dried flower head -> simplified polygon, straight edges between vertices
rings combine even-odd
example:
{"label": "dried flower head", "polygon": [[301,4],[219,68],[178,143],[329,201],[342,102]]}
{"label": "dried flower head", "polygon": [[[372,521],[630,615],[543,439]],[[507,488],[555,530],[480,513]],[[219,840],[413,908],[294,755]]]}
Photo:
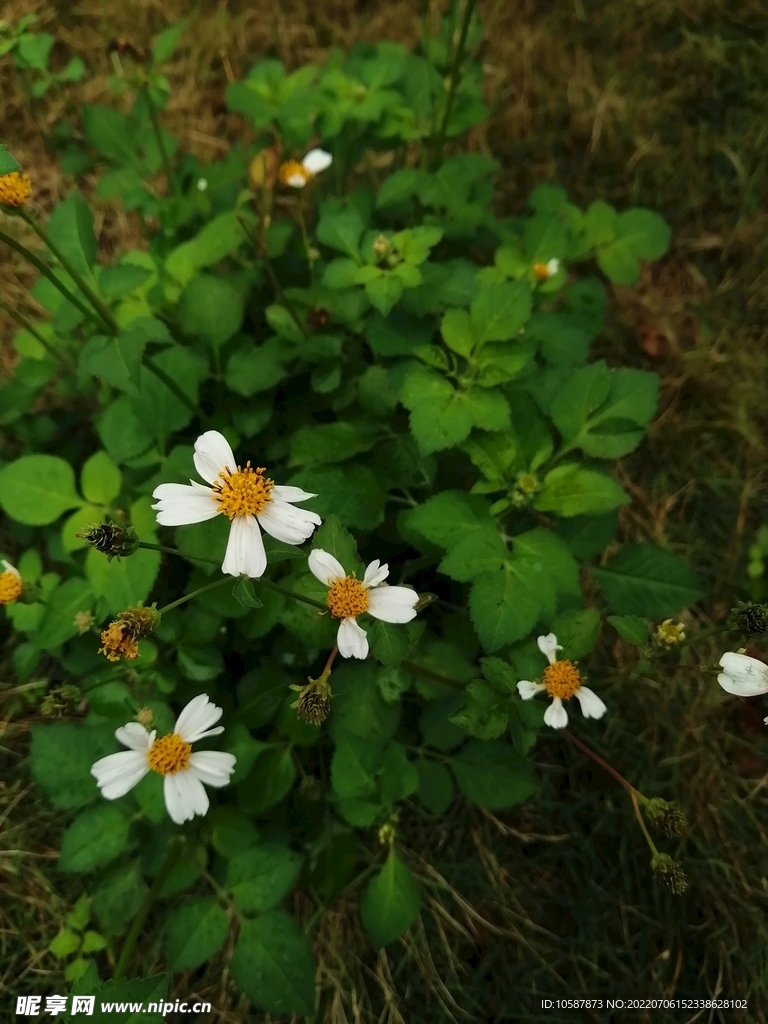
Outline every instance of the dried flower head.
{"label": "dried flower head", "polygon": [[768,632],[768,605],[749,602],[745,603],[740,602],[737,607],[733,608],[729,620],[729,626],[737,630],[744,636],[759,636]]}
{"label": "dried flower head", "polygon": [[389,254],[391,246],[389,239],[384,234],[379,234],[372,244],[373,252],[377,258],[381,259]]}
{"label": "dried flower head", "polygon": [[326,720],[330,711],[332,692],[327,680],[322,678],[315,680],[310,679],[307,685],[300,687],[295,686],[291,688],[299,691],[299,698],[290,706],[295,709],[298,718],[318,727]]}
{"label": "dried flower head", "polygon": [[681,865],[666,854],[658,853],[653,856],[651,864],[653,870],[674,895],[682,895],[688,888],[687,879]]}
{"label": "dried flower head", "polygon": [[139,538],[132,528],[113,523],[103,523],[86,527],[76,535],[107,556],[110,561],[115,557],[125,557],[134,553],[139,547]]}
{"label": "dried flower head", "polygon": [[649,799],[646,809],[653,824],[663,832],[669,838],[683,838],[689,833],[689,823],[682,809],[675,802],[668,802],[660,798]]}
{"label": "dried flower head", "polygon": [[136,721],[146,729],[150,729],[154,723],[154,714],[150,708],[143,707],[137,712]]}
{"label": "dried flower head", "polygon": [[76,613],[73,622],[78,631],[78,633],[82,635],[88,632],[91,628],[94,622],[94,615],[89,611],[81,611]]}
{"label": "dried flower head", "polygon": [[138,641],[152,632],[156,626],[159,616],[154,606],[150,607],[139,606],[122,612],[101,634],[102,647],[98,650],[111,661],[116,663],[122,657],[133,660],[139,656]]}
{"label": "dried flower head", "polygon": [[0,205],[17,208],[23,206],[31,194],[31,183],[27,174],[14,171],[0,176]]}

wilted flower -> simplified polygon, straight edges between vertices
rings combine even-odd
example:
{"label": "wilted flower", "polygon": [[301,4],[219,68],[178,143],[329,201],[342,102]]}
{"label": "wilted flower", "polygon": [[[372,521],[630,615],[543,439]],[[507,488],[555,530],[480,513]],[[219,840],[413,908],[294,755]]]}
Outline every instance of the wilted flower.
{"label": "wilted flower", "polygon": [[738,607],[732,610],[729,624],[745,636],[759,636],[768,632],[768,605],[749,602],[745,604],[740,603]]}
{"label": "wilted flower", "polygon": [[210,801],[203,785],[219,788],[228,784],[236,762],[234,754],[218,751],[192,751],[192,743],[224,732],[222,725],[212,728],[222,715],[222,709],[211,703],[207,694],[201,694],[190,701],[178,717],[172,733],[156,739],[156,731],[148,732],[140,722],[130,722],[116,730],[115,737],[130,750],[114,753],[98,760],[91,769],[103,796],[110,800],[125,796],[150,770],[164,776],[164,793],[166,806],[171,819],[179,825],[199,815],[206,815]]}
{"label": "wilted flower", "polygon": [[22,581],[21,575],[17,569],[6,560],[0,560],[3,570],[0,574],[0,605],[10,604],[20,598],[24,590],[24,585]]}
{"label": "wilted flower", "polygon": [[330,709],[332,692],[326,678],[321,677],[315,681],[311,679],[306,686],[292,686],[291,688],[299,691],[299,698],[290,706],[295,709],[298,718],[315,726],[320,726],[328,716]]}
{"label": "wilted flower", "polygon": [[533,267],[533,271],[536,278],[541,281],[546,281],[555,275],[558,271],[560,267],[560,261],[556,258],[552,258],[547,263],[539,262],[534,263]]}
{"label": "wilted flower", "polygon": [[723,671],[717,677],[718,683],[726,692],[743,697],[750,697],[760,695],[768,692],[768,666],[763,662],[740,653],[728,652],[722,655],[719,663]]}
{"label": "wilted flower", "polygon": [[652,856],[651,868],[658,875],[666,886],[676,895],[681,895],[688,889],[688,882],[681,865],[666,854],[657,853]]}
{"label": "wilted flower", "polygon": [[279,179],[284,184],[296,188],[304,188],[308,182],[317,174],[327,169],[332,164],[332,155],[318,147],[308,152],[302,161],[289,160],[280,165],[279,172]]}
{"label": "wilted flower", "polygon": [[541,682],[519,681],[517,687],[520,697],[525,700],[530,699],[538,692],[545,690],[552,700],[544,715],[544,722],[552,728],[564,728],[568,722],[568,716],[562,702],[575,696],[579,702],[584,717],[599,719],[605,714],[607,708],[600,698],[589,688],[582,685],[581,676],[576,663],[569,660],[557,660],[555,651],[563,647],[557,643],[556,635],[551,633],[537,637],[537,643],[539,648],[549,661]]}
{"label": "wilted flower", "polygon": [[207,487],[193,481],[188,485],[172,483],[159,485],[153,493],[158,524],[169,526],[178,526],[206,521],[220,514],[226,515],[231,521],[230,534],[222,568],[224,574],[257,578],[264,574],[267,562],[260,526],[275,539],[291,545],[299,545],[308,539],[321,521],[316,512],[294,507],[294,503],[307,500],[316,496],[295,486],[278,486],[264,475],[264,467],[252,468],[249,461],[243,469],[238,465],[228,441],[218,431],[207,431],[195,441],[194,463],[199,475],[213,486]]}
{"label": "wilted flower", "polygon": [[344,657],[367,658],[369,648],[366,632],[357,624],[356,617],[365,612],[382,621],[392,623],[407,623],[416,616],[415,606],[420,596],[409,588],[401,586],[389,586],[383,582],[389,574],[388,564],[381,565],[379,560],[372,561],[366,569],[363,581],[359,581],[354,574],[348,575],[338,560],[330,553],[317,548],[309,554],[308,565],[314,576],[328,587],[327,604],[332,616],[340,620],[337,639],[339,653]]}
{"label": "wilted flower", "polygon": [[119,661],[122,656],[130,660],[139,657],[138,641],[153,632],[158,620],[158,614],[155,608],[139,606],[123,612],[101,632],[102,647],[98,650],[113,662]]}
{"label": "wilted flower", "polygon": [[15,207],[22,207],[31,194],[31,183],[27,174],[14,171],[0,176],[0,205]]}
{"label": "wilted flower", "polygon": [[677,804],[668,802],[660,798],[651,798],[646,805],[647,813],[654,824],[669,838],[677,837],[684,838],[689,832],[689,823],[683,811]]}
{"label": "wilted flower", "polygon": [[671,647],[679,643],[685,637],[685,626],[681,623],[674,623],[672,619],[665,619],[657,628],[654,637],[657,643],[664,646]]}

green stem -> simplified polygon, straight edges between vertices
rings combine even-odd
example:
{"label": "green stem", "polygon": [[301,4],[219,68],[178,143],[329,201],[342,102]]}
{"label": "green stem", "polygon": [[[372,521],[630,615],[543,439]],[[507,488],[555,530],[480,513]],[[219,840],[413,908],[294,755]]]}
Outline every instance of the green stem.
{"label": "green stem", "polygon": [[172,871],[181,853],[180,843],[176,840],[170,850],[164,864],[145,897],[134,919],[124,942],[113,976],[113,981],[118,981],[124,978],[128,962],[142,928],[150,911],[155,898]]}
{"label": "green stem", "polygon": [[271,261],[265,250],[261,255],[264,266],[273,288],[277,299],[283,304],[305,338],[307,337],[307,330],[296,312],[292,303],[285,295],[278,279],[272,266]]}
{"label": "green stem", "polygon": [[79,272],[38,224],[34,218],[28,211],[21,207],[18,211],[18,215],[25,221],[45,244],[61,265],[77,284],[80,289],[99,314],[111,333],[115,334],[119,333],[119,327],[111,311],[87,283]]}
{"label": "green stem", "polygon": [[402,668],[413,674],[422,676],[456,689],[465,690],[466,684],[453,680],[431,670],[424,668],[413,662],[408,660],[404,660],[400,663]]}
{"label": "green stem", "polygon": [[726,624],[719,625],[706,630],[702,631],[682,640],[671,649],[679,649],[701,640],[718,634],[724,632],[729,631],[730,627]]}
{"label": "green stem", "polygon": [[314,264],[310,254],[310,245],[303,212],[303,203],[301,197],[298,206],[298,219],[308,265],[310,281],[310,288],[314,283]]}
{"label": "green stem", "polygon": [[173,174],[170,162],[163,138],[157,115],[157,111],[148,89],[142,86],[142,92],[146,100],[150,120],[157,143],[167,180],[169,189],[175,197],[178,193],[175,178]]}
{"label": "green stem", "polygon": [[321,602],[289,590],[262,578],[258,581],[259,585],[264,586],[274,591],[317,608],[325,612],[328,611],[327,605]]}
{"label": "green stem", "polygon": [[647,798],[634,787],[610,765],[605,761],[593,750],[585,744],[567,729],[562,729],[561,732],[565,737],[616,779],[627,791],[634,799],[640,798],[644,803],[647,802]]}
{"label": "green stem", "polygon": [[466,41],[470,23],[476,4],[476,0],[466,0],[466,4],[458,42],[453,56],[448,93],[444,115],[432,152],[430,164],[430,169],[435,170],[439,164],[446,137],[449,122],[460,77],[461,67],[465,53]]}
{"label": "green stem", "polygon": [[98,324],[99,322],[94,312],[67,288],[55,275],[51,268],[25,246],[4,232],[0,231],[0,240],[21,255],[41,273],[51,281],[61,294],[88,318]]}
{"label": "green stem", "polygon": [[188,555],[174,548],[168,546],[155,544],[148,542],[140,542],[138,547],[165,553],[173,554],[178,556],[219,566],[221,563],[220,559],[215,559],[200,555]]}
{"label": "green stem", "polygon": [[158,610],[158,614],[162,615],[169,611],[206,592],[221,586],[226,583],[232,584],[234,577],[227,575],[212,583],[197,589],[191,593],[183,596]]}
{"label": "green stem", "polygon": [[629,793],[632,800],[634,811],[643,833],[654,856],[658,856],[658,850],[649,832],[642,815],[638,802],[638,797],[634,791]]}
{"label": "green stem", "polygon": [[0,309],[5,309],[11,318],[21,327],[34,337],[44,348],[49,355],[63,367],[71,372],[76,372],[76,364],[54,348],[40,333],[22,313],[11,309],[0,301]]}

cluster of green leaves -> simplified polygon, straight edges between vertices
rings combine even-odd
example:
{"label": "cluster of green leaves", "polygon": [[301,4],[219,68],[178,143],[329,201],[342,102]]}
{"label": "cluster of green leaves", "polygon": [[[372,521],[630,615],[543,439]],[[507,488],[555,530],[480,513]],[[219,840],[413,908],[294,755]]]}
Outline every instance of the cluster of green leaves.
{"label": "cluster of green leaves", "polygon": [[55,40],[51,34],[45,32],[39,33],[29,30],[38,20],[37,15],[28,14],[21,17],[16,25],[12,26],[6,21],[0,21],[0,57],[12,54],[14,66],[19,69],[28,81],[31,95],[35,99],[41,99],[52,86],[78,82],[82,79],[85,73],[85,66],[79,57],[72,57],[61,71],[53,72],[49,69],[51,53]]}
{"label": "cluster of green leaves", "polygon": [[[702,596],[697,580],[675,554],[651,544],[616,545],[617,509],[629,500],[607,463],[636,449],[656,408],[656,375],[589,360],[609,298],[593,264],[615,283],[635,281],[640,261],[664,255],[670,232],[658,215],[643,209],[618,212],[599,201],[583,212],[554,184],[535,189],[525,215],[500,221],[492,207],[494,160],[459,152],[433,166],[435,136],[455,137],[484,116],[479,67],[470,63],[449,106],[444,81],[452,35],[445,29],[417,55],[393,44],[365,45],[289,74],[278,61],[263,60],[228,90],[228,102],[262,134],[252,147],[237,146],[219,163],[203,168],[156,123],[163,104],[162,83],[141,87],[129,115],[93,105],[83,109],[84,165],[102,165],[97,197],[115,198],[155,227],[146,250],[123,253],[111,267],[100,264],[91,211],[76,191],[55,209],[45,230],[68,264],[39,279],[33,293],[50,318],[16,334],[16,376],[0,390],[0,419],[9,439],[0,473],[0,499],[23,578],[40,586],[41,602],[10,606],[14,668],[22,680],[47,663],[80,681],[89,707],[84,721],[38,726],[33,735],[33,775],[55,805],[78,812],[63,840],[60,869],[91,876],[92,910],[109,943],[124,933],[161,868],[174,829],[165,815],[160,777],[151,773],[121,802],[101,801],[89,767],[114,747],[114,731],[144,708],[161,734],[173,728],[172,708],[204,689],[225,711],[226,732],[217,745],[237,755],[235,776],[208,816],[184,834],[183,854],[158,892],[168,905],[164,941],[170,971],[193,969],[225,948],[234,921],[239,929],[230,969],[236,984],[266,1012],[310,1015],[315,1002],[311,943],[281,905],[300,878],[328,904],[367,867],[360,917],[375,946],[395,941],[420,912],[418,885],[397,843],[377,865],[376,829],[392,825],[406,800],[439,817],[458,795],[482,807],[505,810],[535,795],[537,784],[528,756],[541,726],[544,703],[520,701],[515,684],[540,677],[546,664],[534,637],[554,630],[567,658],[585,658],[599,637],[604,611],[622,635],[641,636],[644,617],[670,615]],[[406,627],[363,619],[373,656],[334,667],[332,715],[320,730],[297,719],[292,689],[321,666],[335,639],[335,623],[289,594],[323,602],[326,589],[307,571],[306,551],[268,541],[268,578],[284,592],[235,580],[164,616],[155,638],[128,667],[99,658],[96,628],[139,601],[191,592],[209,579],[227,544],[223,517],[172,531],[158,529],[150,505],[157,484],[194,478],[193,441],[205,429],[221,430],[242,458],[268,466],[270,477],[316,493],[306,504],[324,519],[310,545],[332,552],[350,573],[375,557],[390,563],[390,580],[432,594],[432,604]],[[300,195],[248,191],[247,168],[260,147],[277,139],[288,156],[319,140],[333,153],[333,166]],[[190,564],[146,550],[111,561],[76,537],[83,525],[124,510],[142,541],[174,544]],[[603,604],[585,609],[582,582],[588,572],[602,591]],[[405,158],[416,141],[430,158],[415,167]],[[167,196],[151,184],[161,167],[171,174]],[[544,282],[537,266],[554,260],[559,269]],[[158,63],[177,41],[168,37],[154,55]],[[35,412],[42,390],[56,399]]]}

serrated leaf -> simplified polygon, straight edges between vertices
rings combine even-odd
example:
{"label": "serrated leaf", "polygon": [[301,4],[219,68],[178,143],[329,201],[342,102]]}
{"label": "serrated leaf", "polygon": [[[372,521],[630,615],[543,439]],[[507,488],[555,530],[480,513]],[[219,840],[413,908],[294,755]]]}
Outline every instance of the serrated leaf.
{"label": "serrated leaf", "polygon": [[380,872],[369,881],[360,906],[360,913],[363,924],[376,947],[381,948],[396,940],[416,921],[420,908],[420,898],[410,871],[391,847],[386,861]]}
{"label": "serrated leaf", "polygon": [[674,552],[649,543],[625,545],[608,565],[591,570],[612,610],[620,614],[656,618],[673,615],[705,595],[697,576]]}

